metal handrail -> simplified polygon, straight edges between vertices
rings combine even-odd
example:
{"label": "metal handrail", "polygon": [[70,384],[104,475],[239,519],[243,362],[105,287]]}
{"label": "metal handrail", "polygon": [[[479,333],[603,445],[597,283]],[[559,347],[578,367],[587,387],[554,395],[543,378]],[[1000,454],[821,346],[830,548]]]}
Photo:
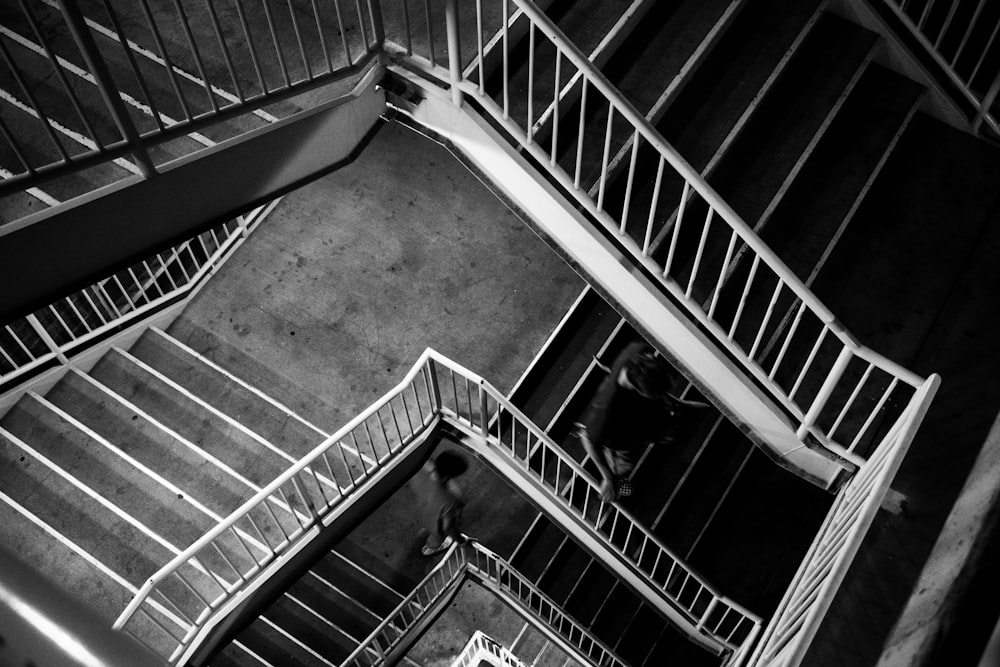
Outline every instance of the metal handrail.
{"label": "metal handrail", "polygon": [[[10,369],[0,375],[0,386],[11,385],[55,360],[64,365],[70,364],[70,357],[110,332],[119,331],[131,323],[146,319],[180,299],[189,299],[203,284],[205,279],[220,266],[274,207],[279,200],[274,201],[258,207],[235,222],[228,222],[206,233],[211,235],[213,248],[210,252],[199,235],[172,248],[166,260],[160,256],[137,263],[141,276],[132,268],[117,273],[20,319],[4,324],[7,342],[0,345],[0,354]],[[60,312],[73,312],[72,322],[67,322]],[[82,313],[75,303],[87,304]],[[88,318],[98,320],[93,325]],[[183,262],[190,262],[190,270]]]}
{"label": "metal handrail", "polygon": [[[586,105],[588,93],[608,106],[609,129],[605,136],[603,169],[595,198],[580,183],[579,151],[575,175],[565,171],[535,139],[530,112],[526,125],[515,122],[509,111],[506,89],[502,103],[486,95],[484,62],[498,60],[485,52],[481,38],[472,62],[462,71],[460,49],[449,46],[449,68],[429,63],[420,56],[388,42],[387,46],[401,50],[408,66],[463,92],[461,99],[473,99],[557,180],[651,276],[688,308],[691,315],[714,335],[717,341],[739,359],[750,374],[770,389],[773,396],[799,422],[794,434],[807,445],[815,440],[849,471],[863,463],[867,441],[878,426],[878,411],[917,389],[925,378],[863,345],[845,329],[833,314],[714,190],[645,119],[530,0],[507,0],[515,10],[510,21],[502,21],[503,38],[489,42],[499,49],[508,48],[506,35],[515,20],[530,21],[530,28],[518,32],[530,34],[529,63],[534,57],[534,45],[545,39],[557,50],[557,63],[567,63],[583,75],[576,99]],[[611,117],[623,119],[631,129],[633,150],[629,184],[634,180],[635,151],[641,142],[654,151],[660,161],[658,173],[647,177],[656,184],[657,198],[665,164],[685,183],[670,231],[673,247],[682,223],[688,227],[699,223],[683,217],[688,206],[698,197],[709,206],[695,265],[686,287],[673,274],[673,248],[664,263],[651,257],[651,232],[658,202],[651,208],[642,245],[627,234],[625,216],[617,221],[601,206],[607,180]],[[747,323],[738,318],[747,316],[740,307],[731,324],[715,319],[716,299],[733,271],[733,257],[746,255],[753,267],[744,287],[743,301],[761,275],[777,280],[770,306],[762,321]],[[692,294],[700,257],[711,222],[722,220],[731,235],[730,248],[711,297],[698,302]],[[753,344],[741,345],[734,336],[738,326],[760,332],[766,330],[779,296],[793,299],[798,310],[785,333],[777,361],[766,369],[763,356],[774,349],[761,341],[759,333]],[[814,349],[802,366],[792,387],[784,387],[776,376],[793,336],[805,336],[806,323],[815,323],[820,333],[804,341]],[[529,106],[541,104],[551,111],[567,93],[556,81],[557,99],[534,102],[529,82]],[[832,355],[839,358],[830,370],[823,367],[826,357],[815,353],[834,343],[840,347]],[[459,32],[457,14],[452,7],[445,15],[448,32]],[[846,373],[851,365],[869,365],[856,387],[850,384],[857,375]],[[808,386],[819,389],[810,398],[798,396],[807,375],[816,382]],[[883,390],[883,400],[870,401],[866,398]],[[552,146],[557,144],[557,125],[550,136]],[[449,36],[450,46],[461,42]],[[502,55],[506,74],[506,50]],[[824,430],[819,423],[834,425]],[[746,252],[733,251],[740,245]]]}
{"label": "metal handrail", "polygon": [[[943,22],[932,22],[927,10],[930,5],[905,7],[907,3],[896,0],[881,0],[904,29],[909,32],[926,54],[931,57],[954,87],[976,111],[969,124],[973,132],[984,134],[981,126],[986,125],[992,132],[992,139],[1000,139],[1000,120],[994,114],[992,108],[1000,92],[1000,67],[986,81],[988,85],[975,88],[973,81],[979,78],[982,66],[988,62],[988,53],[1000,37],[1000,24],[992,28],[986,43],[970,55],[967,49],[972,43],[970,39],[974,32],[984,26],[980,22],[985,2],[979,2],[975,11],[956,22],[956,9],[958,2],[953,3]],[[960,72],[960,59],[966,64],[975,62],[973,69],[964,73]],[[949,45],[950,53],[945,52],[945,44]],[[917,17],[915,10],[923,10]]]}
{"label": "metal handrail", "polygon": [[800,664],[819,626],[819,622],[831,604],[873,520],[883,498],[924,418],[940,383],[940,376],[932,375],[919,389],[916,400],[896,422],[884,440],[865,465],[840,492],[808,551],[748,663],[752,667]]}
{"label": "metal handrail", "polygon": [[[532,463],[516,455],[517,442],[505,443],[501,430],[505,417],[517,419],[517,428],[532,435],[544,461],[549,460],[554,467],[542,467],[534,482],[547,489],[546,472],[554,472],[557,478],[571,473],[575,489],[584,494],[582,509],[564,498],[564,505],[589,534],[618,555],[618,561],[608,564],[615,570],[640,578],[661,599],[652,601],[696,641],[717,650],[740,649],[757,634],[761,619],[721,594],[619,506],[601,502],[596,482],[497,390],[479,376],[428,347],[401,382],[274,480],[147,580],[113,626],[126,630],[139,613],[159,625],[159,610],[146,607],[164,599],[189,629],[172,632],[160,625],[172,645],[168,660],[179,665],[195,650],[208,628],[237,602],[252,592],[295,551],[314,537],[322,525],[328,525],[350,498],[359,496],[370,481],[389,466],[417,450],[410,446],[438,419],[481,433],[486,446],[528,471]],[[340,445],[349,438],[357,445],[357,434],[368,435],[373,456],[354,465],[362,467],[361,474],[353,474]],[[272,533],[278,532],[276,545],[252,516],[264,509],[270,516]],[[225,561],[228,580],[205,563],[217,551]],[[250,558],[237,559],[222,540],[235,540]],[[250,543],[236,527],[249,523],[257,535],[258,541]],[[383,429],[384,439],[377,448],[370,423]],[[337,454],[343,466],[336,473],[328,455]],[[176,590],[197,600],[187,602],[188,612]],[[393,439],[384,429],[387,423],[397,431]],[[340,484],[345,474],[351,476],[348,485]],[[523,483],[524,478],[513,474],[512,481]],[[277,507],[285,521],[279,520],[273,508]],[[148,638],[132,635],[149,646]],[[336,490],[331,499],[326,492],[330,487]],[[496,471],[511,476],[503,467]],[[282,525],[292,524],[291,532]]]}
{"label": "metal handrail", "polygon": [[626,663],[609,647],[564,611],[542,591],[508,562],[477,541],[466,536],[464,543],[454,543],[437,564],[414,589],[358,646],[342,663],[341,667],[381,667],[397,656],[393,651],[417,630],[425,627],[427,614],[450,593],[463,578],[471,576],[507,601],[528,612],[538,626],[546,629],[548,635],[556,639],[562,647],[583,663],[607,667],[626,667]]}

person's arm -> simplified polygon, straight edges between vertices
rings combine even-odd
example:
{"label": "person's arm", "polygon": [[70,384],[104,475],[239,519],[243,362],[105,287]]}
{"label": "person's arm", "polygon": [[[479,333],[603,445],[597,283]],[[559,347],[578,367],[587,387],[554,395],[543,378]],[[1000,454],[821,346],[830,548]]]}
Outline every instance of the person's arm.
{"label": "person's arm", "polygon": [[603,455],[603,448],[593,443],[588,434],[586,426],[577,423],[578,431],[578,435],[588,455],[597,468],[601,478],[599,490],[602,499],[606,502],[611,502],[616,499],[617,494],[614,476],[607,464]]}

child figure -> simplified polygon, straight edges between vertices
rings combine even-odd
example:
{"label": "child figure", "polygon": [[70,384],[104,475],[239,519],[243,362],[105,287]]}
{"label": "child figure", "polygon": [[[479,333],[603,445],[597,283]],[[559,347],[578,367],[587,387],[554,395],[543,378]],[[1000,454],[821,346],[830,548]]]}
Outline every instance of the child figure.
{"label": "child figure", "polygon": [[427,461],[420,472],[412,478],[412,487],[416,495],[421,515],[430,532],[421,550],[422,555],[431,556],[446,550],[457,541],[461,540],[460,524],[464,503],[461,490],[455,479],[467,470],[468,464],[464,458],[452,451],[443,451]]}

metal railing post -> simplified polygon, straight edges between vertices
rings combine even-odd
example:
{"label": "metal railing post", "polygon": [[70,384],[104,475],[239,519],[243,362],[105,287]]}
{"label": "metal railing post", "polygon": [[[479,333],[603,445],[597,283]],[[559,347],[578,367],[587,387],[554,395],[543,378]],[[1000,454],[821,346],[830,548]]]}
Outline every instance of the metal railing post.
{"label": "metal railing post", "polygon": [[842,350],[809,408],[796,432],[796,436],[801,440],[805,439],[809,430],[815,423],[820,413],[825,406],[846,369],[853,355],[852,349],[845,345]]}
{"label": "metal railing post", "polygon": [[979,111],[974,119],[972,128],[974,133],[980,133],[983,122],[988,118],[995,121],[990,113],[991,108],[1000,93],[1000,72],[982,101]]}
{"label": "metal railing post", "polygon": [[60,363],[64,365],[68,364],[69,360],[60,347],[40,323],[35,314],[28,314],[25,319],[39,337],[46,345]]}
{"label": "metal railing post", "polygon": [[489,433],[489,425],[487,412],[488,408],[488,395],[482,381],[478,384],[479,390],[479,402],[481,421],[481,432],[484,442],[488,443]]}
{"label": "metal railing post", "polygon": [[445,5],[446,26],[452,102],[457,106],[461,106],[463,101],[463,94],[459,86],[462,78],[457,0],[446,0]]}
{"label": "metal railing post", "polygon": [[130,118],[112,77],[93,39],[84,17],[76,3],[65,0],[57,0],[60,8],[75,42],[94,77],[101,95],[123,137],[126,141],[143,176],[148,178],[156,173],[155,165],[142,143],[137,129]]}
{"label": "metal railing post", "polygon": [[440,389],[437,375],[436,362],[429,358],[427,361],[426,369],[427,369],[428,389],[433,408],[435,412],[441,412],[442,404]]}

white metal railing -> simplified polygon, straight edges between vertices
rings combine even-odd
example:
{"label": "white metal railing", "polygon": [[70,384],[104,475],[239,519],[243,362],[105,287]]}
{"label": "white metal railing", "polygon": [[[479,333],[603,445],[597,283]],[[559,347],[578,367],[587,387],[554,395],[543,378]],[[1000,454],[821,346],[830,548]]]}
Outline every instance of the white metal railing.
{"label": "white metal railing", "polygon": [[806,652],[850,565],[910,444],[926,413],[927,407],[940,382],[940,378],[934,374],[918,390],[922,396],[895,423],[886,438],[861,469],[840,492],[766,630],[748,665],[756,667],[782,667],[802,664]]}
{"label": "white metal railing", "polygon": [[[483,444],[522,470],[528,477],[513,476],[512,481],[533,483],[550,492],[568,487],[571,492],[559,500],[578,522],[573,528],[585,530],[618,556],[618,562],[607,563],[611,569],[639,577],[659,599],[653,602],[695,641],[721,652],[728,649],[742,655],[760,630],[760,619],[718,592],[621,508],[601,502],[596,481],[481,377],[428,348],[401,383],[289,469],[149,579],[115,623],[174,664],[183,664],[213,624],[285,561],[287,555],[303,545],[349,501],[363,492],[361,485],[416,448],[408,448],[439,418],[482,437]],[[173,611],[170,618],[161,613],[163,606]]]}
{"label": "white metal railing", "polygon": [[964,99],[974,110],[970,123],[974,132],[983,132],[983,126],[989,129],[994,139],[1000,139],[1000,112],[995,108],[1000,94],[1000,10],[995,2],[984,0],[955,0],[916,2],[909,0],[883,0],[884,4],[925,51],[938,65]]}
{"label": "white metal railing", "polygon": [[23,317],[5,323],[0,331],[0,387],[13,385],[55,361],[63,365],[70,363],[69,357],[108,334],[151,316],[167,305],[192,294],[230,255],[276,204],[276,200],[232,221],[221,224],[164,252],[143,261]]}
{"label": "white metal railing", "polygon": [[[670,294],[796,419],[796,434],[805,445],[821,448],[848,470],[855,470],[877,446],[886,425],[905,408],[924,378],[861,345],[804,284],[709,185],[658,133],[534,4],[526,0],[477,1],[475,21],[460,16],[454,0],[445,1],[447,12],[427,13],[427,20],[443,22],[437,33],[449,35],[448,49],[435,42],[430,29],[425,40],[387,32],[386,47],[407,66],[451,87],[455,101],[474,100],[571,196]],[[528,75],[514,79],[512,50],[525,46]],[[448,68],[438,64],[442,50],[449,56]],[[514,35],[526,35],[517,45]]]}
{"label": "white metal railing", "polygon": [[[212,3],[152,3],[146,0],[130,3],[103,3],[84,14],[77,0],[43,0],[17,3],[3,20],[12,47],[0,40],[0,60],[9,72],[10,90],[0,89],[1,97],[11,104],[0,121],[0,141],[16,164],[3,165],[8,173],[0,183],[0,193],[21,189],[89,167],[115,161],[130,172],[148,176],[157,170],[149,148],[214,124],[219,141],[218,120],[246,114],[319,85],[354,75],[375,59],[380,45],[382,24],[377,3],[358,0],[345,8],[343,0],[272,8],[269,3],[234,0],[224,14]],[[81,64],[93,92],[74,86],[66,73]],[[40,57],[19,52],[22,43],[31,43]],[[223,131],[240,133],[235,125]]]}
{"label": "white metal railing", "polygon": [[[382,667],[400,658],[400,648],[405,648],[405,641],[428,622],[427,615],[452,593],[465,577],[471,577],[510,603],[526,612],[529,617],[564,649],[583,664],[611,667],[627,667],[625,663],[605,644],[593,635],[506,561],[477,542],[471,541],[453,545],[440,562],[425,578],[342,663],[342,667]],[[485,648],[491,655],[507,660],[498,663],[503,666],[518,667],[523,664],[507,650],[492,641]],[[460,659],[454,664],[465,664]]]}
{"label": "white metal railing", "polygon": [[529,667],[497,641],[478,630],[473,633],[460,655],[452,662],[451,667],[478,667],[484,662],[497,667]]}

